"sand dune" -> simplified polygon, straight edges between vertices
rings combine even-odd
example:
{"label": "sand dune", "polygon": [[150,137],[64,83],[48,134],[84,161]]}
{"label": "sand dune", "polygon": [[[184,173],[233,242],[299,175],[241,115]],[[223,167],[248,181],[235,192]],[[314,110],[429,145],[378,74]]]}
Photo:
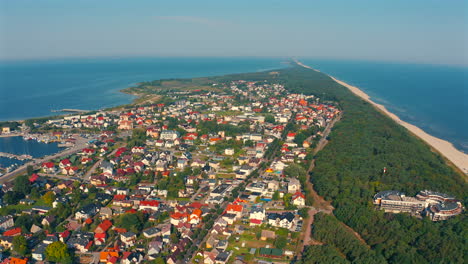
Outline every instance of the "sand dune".
{"label": "sand dune", "polygon": [[[462,152],[457,149],[449,142],[433,136],[427,133],[418,127],[416,126],[401,120],[399,117],[387,110],[383,105],[373,102],[367,94],[358,88],[337,79],[332,76],[328,75],[331,78],[338,83],[348,88],[352,92],[366,101],[370,103],[379,110],[394,120],[394,121],[408,129],[409,131],[424,141],[454,164],[457,167],[466,174],[468,173],[468,155]],[[321,71],[316,70],[309,66],[305,65],[298,61],[296,63],[301,66],[319,72]]]}

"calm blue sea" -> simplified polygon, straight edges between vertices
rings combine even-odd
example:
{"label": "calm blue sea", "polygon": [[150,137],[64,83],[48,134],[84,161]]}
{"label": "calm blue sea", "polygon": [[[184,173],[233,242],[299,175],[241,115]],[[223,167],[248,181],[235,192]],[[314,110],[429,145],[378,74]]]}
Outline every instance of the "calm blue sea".
{"label": "calm blue sea", "polygon": [[78,59],[8,62],[0,62],[0,121],[24,119],[28,118],[53,115],[52,110],[67,108],[94,110],[128,103],[132,101],[133,97],[119,92],[121,89],[129,87],[138,82],[166,78],[198,77],[267,70],[285,67],[285,59],[275,58],[98,58],[94,59]]}
{"label": "calm blue sea", "polygon": [[455,147],[468,154],[468,67],[390,63],[358,61],[327,60],[317,59],[301,59],[303,63],[357,87],[364,91],[376,102],[382,104],[402,119],[421,128],[430,134],[453,143]]}
{"label": "calm blue sea", "polygon": [[[283,59],[275,58],[98,58],[94,59],[77,59],[15,62],[0,62],[0,120],[13,120],[52,115],[51,109],[73,108],[91,110],[129,103],[134,97],[119,92],[119,90],[131,86],[137,82],[165,78],[197,77],[274,69],[286,66]],[[388,63],[314,59],[302,59],[304,63],[362,89],[377,102],[381,103],[404,120],[420,127],[430,134],[449,141],[462,151],[468,153],[468,118],[467,114],[468,90],[468,67],[458,67]]]}

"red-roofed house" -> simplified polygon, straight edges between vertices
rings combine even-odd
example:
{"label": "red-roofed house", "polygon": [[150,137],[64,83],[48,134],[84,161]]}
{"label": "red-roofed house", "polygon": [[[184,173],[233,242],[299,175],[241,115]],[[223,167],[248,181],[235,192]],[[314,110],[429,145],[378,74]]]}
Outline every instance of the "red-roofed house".
{"label": "red-roofed house", "polygon": [[187,218],[187,214],[178,212],[176,212],[170,215],[170,223],[177,226],[180,223],[184,223]]}
{"label": "red-roofed house", "polygon": [[68,239],[71,233],[69,230],[65,230],[65,231],[59,234],[59,238],[61,242],[66,242]]}
{"label": "red-roofed house", "polygon": [[106,233],[96,233],[94,236],[94,244],[97,245],[101,245],[105,244],[106,240]]}
{"label": "red-roofed house", "polygon": [[63,169],[64,168],[72,165],[70,161],[67,159],[65,159],[61,161],[60,160],[59,167]]}
{"label": "red-roofed house", "polygon": [[81,164],[85,165],[86,164],[93,161],[92,160],[91,158],[82,158],[81,160]]}
{"label": "red-roofed house", "polygon": [[33,183],[40,177],[36,174],[34,173],[30,176],[29,181],[31,183]]}
{"label": "red-roofed house", "polygon": [[56,170],[55,166],[53,162],[44,162],[41,167],[43,172],[46,173],[54,173]]}
{"label": "red-roofed house", "polygon": [[150,200],[148,201],[140,201],[139,208],[141,210],[152,210],[157,211],[159,206],[159,202],[155,200]]}
{"label": "red-roofed house", "polygon": [[250,226],[255,226],[260,225],[262,224],[262,220],[258,219],[250,219]]}
{"label": "red-roofed house", "polygon": [[78,167],[74,166],[66,166],[68,167],[64,167],[62,171],[62,174],[69,175],[75,175],[78,170]]}
{"label": "red-roofed house", "polygon": [[287,136],[286,140],[290,141],[294,140],[294,139],[296,135],[296,133],[293,133],[291,132],[287,134]]}
{"label": "red-roofed house", "polygon": [[110,229],[112,226],[112,222],[106,219],[107,220],[105,220],[97,226],[94,232],[97,233],[106,233],[108,229]]}
{"label": "red-roofed house", "polygon": [[293,205],[300,206],[305,206],[305,195],[303,194],[299,191],[297,191],[292,197],[292,201]]}
{"label": "red-roofed house", "polygon": [[114,195],[113,202],[113,204],[118,206],[129,207],[133,206],[133,202],[129,200],[127,200],[127,196],[125,195]]}
{"label": "red-roofed house", "polygon": [[21,235],[22,230],[20,229],[22,228],[19,227],[15,228],[8,230],[3,233],[3,236],[14,236]]}
{"label": "red-roofed house", "polygon": [[95,150],[90,148],[85,148],[82,150],[82,154],[87,155],[93,155],[95,152]]}

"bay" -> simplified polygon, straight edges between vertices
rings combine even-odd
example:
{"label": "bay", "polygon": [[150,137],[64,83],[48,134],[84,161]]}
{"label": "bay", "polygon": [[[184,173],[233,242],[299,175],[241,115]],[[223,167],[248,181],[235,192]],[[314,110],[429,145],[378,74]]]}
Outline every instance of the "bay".
{"label": "bay", "polygon": [[287,59],[275,58],[88,58],[84,59],[74,59],[0,62],[0,121],[15,120],[54,115],[51,111],[66,108],[88,110],[95,110],[130,103],[135,97],[121,93],[119,90],[129,87],[138,82],[167,78],[182,78],[212,76],[236,73],[252,72],[285,67],[283,63]]}

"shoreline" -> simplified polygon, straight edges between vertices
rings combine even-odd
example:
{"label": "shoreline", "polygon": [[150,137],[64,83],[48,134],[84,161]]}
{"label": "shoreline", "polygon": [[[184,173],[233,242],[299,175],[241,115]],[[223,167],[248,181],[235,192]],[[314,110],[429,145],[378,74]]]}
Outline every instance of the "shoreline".
{"label": "shoreline", "polygon": [[[422,140],[448,160],[465,174],[465,177],[468,173],[468,155],[455,148],[453,144],[448,141],[438,138],[429,134],[420,128],[414,125],[402,120],[396,115],[388,110],[384,105],[375,102],[371,100],[369,95],[364,92],[357,87],[353,86],[330,75],[326,74],[326,75],[339,84],[349,89],[354,94],[375,107],[379,111],[383,113],[400,125],[406,128],[409,132]],[[305,65],[298,60],[294,60],[297,65],[318,72],[321,72],[309,66]]]}

